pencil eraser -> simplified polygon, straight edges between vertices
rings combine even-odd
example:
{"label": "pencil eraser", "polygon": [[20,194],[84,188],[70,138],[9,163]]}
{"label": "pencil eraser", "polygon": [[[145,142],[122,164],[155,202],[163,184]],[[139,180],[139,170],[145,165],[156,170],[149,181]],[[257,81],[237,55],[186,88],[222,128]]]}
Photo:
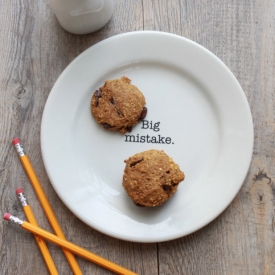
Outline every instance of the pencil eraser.
{"label": "pencil eraser", "polygon": [[8,213],[5,213],[4,215],[4,219],[8,221],[10,220],[10,216],[12,216]]}
{"label": "pencil eraser", "polygon": [[24,193],[23,188],[18,188],[17,187],[16,192],[17,195],[21,193]]}
{"label": "pencil eraser", "polygon": [[13,145],[19,144],[20,142],[19,138],[14,138],[12,141]]}

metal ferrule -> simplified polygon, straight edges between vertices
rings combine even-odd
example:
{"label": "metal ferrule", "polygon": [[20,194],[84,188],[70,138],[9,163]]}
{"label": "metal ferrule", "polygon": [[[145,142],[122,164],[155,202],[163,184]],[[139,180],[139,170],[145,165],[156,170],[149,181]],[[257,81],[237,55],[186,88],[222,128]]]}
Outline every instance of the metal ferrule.
{"label": "metal ferrule", "polygon": [[20,157],[25,155],[24,150],[20,143],[17,143],[15,146],[17,152]]}
{"label": "metal ferrule", "polygon": [[28,205],[28,203],[27,199],[24,194],[24,193],[19,193],[17,196],[23,208],[24,207]]}
{"label": "metal ferrule", "polygon": [[9,220],[19,225],[22,225],[23,223],[24,222],[20,219],[12,215],[11,215]]}

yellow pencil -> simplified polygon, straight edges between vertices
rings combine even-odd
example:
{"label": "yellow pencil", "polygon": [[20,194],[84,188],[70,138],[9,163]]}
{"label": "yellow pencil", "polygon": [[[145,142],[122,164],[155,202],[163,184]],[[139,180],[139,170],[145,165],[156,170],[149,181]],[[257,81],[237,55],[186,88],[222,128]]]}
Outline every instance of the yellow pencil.
{"label": "yellow pencil", "polygon": [[[23,149],[18,138],[16,138],[12,141],[14,145],[20,158],[20,160],[31,183],[39,200],[44,211],[55,234],[62,239],[66,240],[65,236],[60,226],[54,213],[46,196],[38,179],[29,159],[25,154]],[[65,249],[62,249],[65,256],[72,270],[75,275],[82,275],[82,272],[73,254]]]}
{"label": "yellow pencil", "polygon": [[[41,238],[35,235],[34,236],[36,241],[42,255],[47,267],[50,274],[53,275],[58,275],[58,272],[56,268],[45,241]],[[36,226],[38,226],[37,222],[35,218],[31,208],[27,201],[22,188],[17,188],[16,191],[17,196],[23,208],[23,209],[28,221],[32,224]]]}
{"label": "yellow pencil", "polygon": [[73,253],[78,255],[105,268],[110,270],[118,274],[125,275],[137,275],[137,274],[110,261],[99,256],[91,252],[72,243],[62,239],[57,236],[34,225],[28,222],[22,220],[8,213],[4,214],[4,220],[11,221],[19,225],[24,229],[36,235],[64,248],[65,248]]}

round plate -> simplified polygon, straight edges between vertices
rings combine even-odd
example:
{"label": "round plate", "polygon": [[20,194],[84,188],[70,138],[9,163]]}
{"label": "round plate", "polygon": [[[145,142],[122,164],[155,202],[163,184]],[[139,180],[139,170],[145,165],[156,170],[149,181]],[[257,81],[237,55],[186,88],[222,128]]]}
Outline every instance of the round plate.
{"label": "round plate", "polygon": [[[69,209],[79,218],[93,228],[110,236],[125,240],[137,242],[156,242],[167,241],[187,235],[201,228],[217,217],[231,202],[239,190],[246,176],[250,164],[253,147],[253,125],[248,103],[240,85],[228,68],[213,54],[203,47],[183,37],[163,32],[143,31],[122,34],[107,39],[89,48],[75,59],[64,71],[55,84],[48,98],[43,115],[41,133],[42,154],[47,173],[56,192]],[[153,208],[142,208],[135,206],[122,187],[122,178],[125,165],[124,160],[136,153],[151,149],[162,149],[178,164],[186,176],[173,197],[161,206]],[[125,135],[104,130],[92,117],[90,109],[90,100],[95,90],[102,86],[105,80],[119,78],[126,75],[145,95],[148,112],[146,118],[134,127],[132,132]]]}

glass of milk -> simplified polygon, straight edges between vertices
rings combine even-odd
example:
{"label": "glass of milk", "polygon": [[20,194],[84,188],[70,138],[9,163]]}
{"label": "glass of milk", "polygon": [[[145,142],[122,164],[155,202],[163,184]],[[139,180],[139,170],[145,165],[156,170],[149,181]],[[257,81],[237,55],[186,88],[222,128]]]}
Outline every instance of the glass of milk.
{"label": "glass of milk", "polygon": [[98,30],[104,26],[109,21],[111,17],[113,12],[114,6],[113,0],[49,0],[52,8],[60,24],[63,28],[69,32],[76,34],[85,34],[93,32]]}

